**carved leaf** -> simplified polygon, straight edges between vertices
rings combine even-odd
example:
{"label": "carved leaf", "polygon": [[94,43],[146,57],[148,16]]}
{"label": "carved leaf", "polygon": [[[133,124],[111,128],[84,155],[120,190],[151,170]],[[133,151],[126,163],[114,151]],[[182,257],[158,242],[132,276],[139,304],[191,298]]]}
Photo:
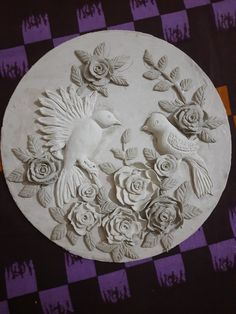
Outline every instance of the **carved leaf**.
{"label": "carved leaf", "polygon": [[113,68],[116,69],[120,68],[126,64],[130,57],[126,56],[117,56],[117,57],[110,59],[110,62]]}
{"label": "carved leaf", "polygon": [[100,56],[104,56],[105,54],[105,43],[103,42],[99,44],[94,50],[94,55]]}
{"label": "carved leaf", "polygon": [[143,77],[147,79],[152,80],[158,79],[161,73],[158,71],[154,69],[149,71],[148,71],[143,74]]}
{"label": "carved leaf", "polygon": [[216,139],[211,135],[209,131],[205,130],[202,130],[200,134],[198,134],[198,138],[202,141],[208,143],[215,143],[216,141]]}
{"label": "carved leaf", "polygon": [[99,93],[106,97],[108,97],[108,91],[106,87],[98,87],[97,90]]}
{"label": "carved leaf", "polygon": [[129,143],[131,139],[131,129],[126,129],[123,133],[121,137],[121,142],[125,144]]}
{"label": "carved leaf", "polygon": [[194,206],[187,204],[185,204],[184,207],[183,211],[183,215],[184,219],[187,219],[188,220],[193,218],[197,216],[202,212],[201,209],[198,208]]}
{"label": "carved leaf", "polygon": [[186,199],[186,195],[189,189],[189,183],[190,182],[186,181],[185,182],[181,184],[178,188],[175,193],[176,198],[179,202],[184,203],[185,199]]}
{"label": "carved leaf", "polygon": [[72,245],[76,245],[76,243],[77,243],[79,239],[79,235],[72,230],[68,230],[66,234],[67,238],[68,238]]}
{"label": "carved leaf", "polygon": [[114,262],[120,262],[123,258],[125,254],[124,246],[125,245],[121,244],[117,246],[116,246],[111,253],[112,258]]}
{"label": "carved leaf", "polygon": [[110,80],[115,84],[121,86],[127,86],[129,85],[127,81],[123,77],[119,76],[116,76],[114,75],[110,77]]}
{"label": "carved leaf", "polygon": [[218,127],[224,123],[224,121],[216,117],[209,117],[205,122],[205,126],[211,129],[214,129]]}
{"label": "carved leaf", "polygon": [[159,60],[157,64],[158,69],[162,70],[163,71],[164,71],[167,65],[168,60],[167,56],[162,56]]}
{"label": "carved leaf", "polygon": [[158,155],[156,151],[152,149],[146,148],[144,148],[143,151],[144,156],[147,161],[153,161],[157,159]]}
{"label": "carved leaf", "polygon": [[111,212],[117,208],[118,207],[117,204],[116,204],[109,200],[108,196],[104,188],[103,187],[99,189],[99,194],[98,192],[97,198],[98,202],[101,207],[101,214],[107,214]]}
{"label": "carved leaf", "polygon": [[179,106],[174,103],[169,101],[162,100],[158,102],[158,103],[161,108],[162,109],[169,113],[175,112],[179,107]]}
{"label": "carved leaf", "polygon": [[134,251],[130,245],[128,245],[124,244],[124,252],[125,256],[131,259],[135,259],[139,258],[138,254]]}
{"label": "carved leaf", "polygon": [[174,102],[176,105],[177,106],[179,107],[185,105],[184,102],[183,102],[179,99],[175,99]]}
{"label": "carved leaf", "polygon": [[29,151],[36,156],[41,156],[43,152],[42,147],[40,140],[38,136],[30,135],[29,134],[27,143],[28,149]]}
{"label": "carved leaf", "polygon": [[65,213],[62,209],[58,207],[53,207],[55,208],[49,208],[49,212],[53,219],[59,223],[63,223],[65,222],[65,218],[64,217]]}
{"label": "carved leaf", "polygon": [[17,158],[24,163],[28,161],[28,160],[32,158],[32,157],[29,153],[28,151],[24,150],[23,150],[20,148],[15,148],[17,149],[12,149],[12,151]]}
{"label": "carved leaf", "polygon": [[91,57],[92,56],[88,53],[82,50],[76,50],[75,53],[77,57],[78,57],[81,62],[85,64],[90,61]]}
{"label": "carved leaf", "polygon": [[7,177],[8,181],[17,183],[22,182],[23,182],[24,178],[24,169],[16,168],[18,169],[16,169],[10,173],[11,174]]}
{"label": "carved leaf", "polygon": [[165,91],[168,91],[171,86],[171,84],[167,81],[161,80],[154,86],[153,90],[158,91],[163,91],[161,92]]}
{"label": "carved leaf", "polygon": [[87,232],[84,237],[84,241],[89,250],[92,251],[96,246],[95,242],[90,232]]}
{"label": "carved leaf", "polygon": [[138,154],[138,148],[136,147],[132,147],[134,148],[130,148],[126,150],[126,159],[128,160],[132,160],[136,158]]}
{"label": "carved leaf", "polygon": [[182,90],[186,92],[190,90],[192,87],[192,80],[190,79],[184,79],[180,82],[180,86]]}
{"label": "carved leaf", "polygon": [[193,101],[197,104],[201,106],[203,106],[205,98],[205,92],[206,86],[204,85],[202,86],[196,90],[197,91],[193,94],[192,101]]}
{"label": "carved leaf", "polygon": [[108,97],[108,92],[107,88],[103,86],[104,87],[99,87],[92,84],[89,84],[88,87],[89,87],[93,90],[95,90],[101,94],[106,97]]}
{"label": "carved leaf", "polygon": [[51,240],[60,240],[65,237],[67,232],[67,228],[66,224],[59,224],[55,226],[51,234]]}
{"label": "carved leaf", "polygon": [[179,80],[180,78],[180,71],[179,67],[174,68],[172,71],[171,70],[170,76],[173,82],[175,82]]}
{"label": "carved leaf", "polygon": [[105,173],[109,175],[114,173],[114,171],[115,173],[117,169],[116,168],[113,164],[109,162],[106,162],[99,165],[99,166],[101,170]]}
{"label": "carved leaf", "polygon": [[30,198],[34,196],[37,192],[39,188],[39,186],[38,185],[28,184],[24,186],[19,193],[18,196],[25,198]]}
{"label": "carved leaf", "polygon": [[145,62],[150,66],[154,66],[155,64],[152,56],[148,50],[145,50],[143,58],[144,62]]}
{"label": "carved leaf", "polygon": [[170,178],[166,178],[164,179],[163,179],[160,185],[160,188],[163,190],[169,190],[175,187],[177,183],[178,182],[174,179]]}
{"label": "carved leaf", "polygon": [[38,194],[38,199],[41,205],[46,208],[48,206],[52,199],[52,191],[51,186],[43,186],[39,189]]}
{"label": "carved leaf", "polygon": [[126,159],[125,158],[125,155],[123,151],[119,149],[111,149],[112,152],[115,158],[122,160]]}
{"label": "carved leaf", "polygon": [[158,237],[155,233],[151,232],[149,232],[145,237],[143,242],[142,245],[143,248],[151,248],[155,247],[158,243]]}
{"label": "carved leaf", "polygon": [[82,79],[80,71],[80,68],[73,65],[71,69],[71,79],[76,85],[80,87],[82,84]]}
{"label": "carved leaf", "polygon": [[170,234],[165,234],[161,239],[160,241],[164,249],[167,251],[171,248],[173,242],[174,236],[173,238],[173,234],[169,233]]}
{"label": "carved leaf", "polygon": [[111,244],[109,244],[105,242],[100,242],[96,244],[96,248],[103,252],[107,253],[111,253],[113,251],[116,246],[115,246]]}

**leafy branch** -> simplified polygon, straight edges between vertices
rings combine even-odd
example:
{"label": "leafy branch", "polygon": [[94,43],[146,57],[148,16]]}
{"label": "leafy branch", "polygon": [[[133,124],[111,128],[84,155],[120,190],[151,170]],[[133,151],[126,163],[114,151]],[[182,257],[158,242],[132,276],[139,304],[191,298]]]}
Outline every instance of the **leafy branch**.
{"label": "leafy branch", "polygon": [[171,86],[175,91],[176,91],[177,95],[181,101],[185,104],[186,104],[186,99],[184,95],[184,92],[188,91],[192,86],[192,80],[188,78],[181,80],[179,84],[178,82],[180,79],[180,71],[179,67],[175,67],[169,74],[165,71],[168,63],[168,59],[167,56],[163,56],[157,61],[159,62],[155,62],[152,56],[148,50],[145,50],[143,59],[146,64],[152,68],[148,71],[143,74],[143,75],[146,79],[153,80],[157,79],[161,76],[166,80],[161,80],[155,85],[153,89],[156,91],[168,91]]}

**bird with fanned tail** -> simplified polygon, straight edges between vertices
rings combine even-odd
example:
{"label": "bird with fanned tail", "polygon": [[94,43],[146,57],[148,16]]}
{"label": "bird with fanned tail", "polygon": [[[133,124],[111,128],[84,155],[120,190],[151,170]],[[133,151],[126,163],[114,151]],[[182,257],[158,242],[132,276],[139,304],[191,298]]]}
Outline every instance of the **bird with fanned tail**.
{"label": "bird with fanned tail", "polygon": [[193,189],[198,198],[200,198],[207,194],[211,194],[212,190],[213,184],[208,172],[207,167],[203,159],[198,155],[199,146],[197,140],[193,140],[189,139],[181,133],[178,129],[174,127],[162,113],[152,113],[150,117],[146,121],[142,129],[143,130],[153,134],[159,154],[173,154],[179,159],[186,162],[188,165],[191,173]]}
{"label": "bird with fanned tail", "polygon": [[97,174],[98,170],[94,162],[90,160],[102,139],[103,133],[103,129],[116,125],[121,125],[120,121],[115,117],[113,113],[107,110],[101,110],[95,111],[95,107],[97,96],[97,91],[83,98],[78,95],[74,87],[71,86],[67,89],[60,88],[57,92],[49,91],[45,92],[46,96],[38,98],[41,105],[39,110],[40,116],[37,120],[42,126],[39,130],[44,134],[42,138],[48,142],[46,144],[53,156],[59,159],[64,160],[64,164],[59,176],[55,189],[56,203],[60,207],[69,202],[72,198],[76,196],[77,188],[84,182],[88,180],[82,169],[86,170],[90,178]]}

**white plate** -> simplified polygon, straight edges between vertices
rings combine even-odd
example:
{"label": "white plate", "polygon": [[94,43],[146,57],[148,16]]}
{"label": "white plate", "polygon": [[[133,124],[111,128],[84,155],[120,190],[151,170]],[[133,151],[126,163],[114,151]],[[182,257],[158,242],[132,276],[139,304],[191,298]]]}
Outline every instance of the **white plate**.
{"label": "white plate", "polygon": [[133,259],[140,259],[156,255],[177,245],[194,233],[204,222],[216,206],[225,187],[230,167],[231,151],[231,138],[225,109],[212,83],[202,70],[184,53],[170,44],[146,34],[126,31],[102,31],[75,38],[52,50],[39,60],[22,79],[10,100],[5,114],[2,131],[2,157],[4,171],[10,191],[19,208],[29,221],[48,238],[72,253],[87,258],[110,262],[126,262]]}

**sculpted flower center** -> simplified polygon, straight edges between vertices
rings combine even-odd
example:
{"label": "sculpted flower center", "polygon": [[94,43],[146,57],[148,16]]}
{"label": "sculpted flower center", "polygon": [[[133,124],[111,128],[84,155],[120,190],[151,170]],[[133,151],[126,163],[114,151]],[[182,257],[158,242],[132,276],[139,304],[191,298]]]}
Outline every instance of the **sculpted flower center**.
{"label": "sculpted flower center", "polygon": [[105,77],[108,74],[109,70],[108,64],[107,64],[105,60],[97,60],[99,61],[95,61],[91,62],[89,69],[90,69],[91,74],[93,74],[97,76],[97,78],[101,77]]}
{"label": "sculpted flower center", "polygon": [[169,170],[171,167],[171,163],[167,161],[165,161],[161,164],[161,168],[164,170]]}
{"label": "sculpted flower center", "polygon": [[46,164],[42,164],[39,169],[39,173],[44,174],[48,172],[48,170],[49,170],[47,165]]}
{"label": "sculpted flower center", "polygon": [[138,181],[134,181],[132,184],[132,188],[133,186],[134,190],[138,191],[142,191],[144,187],[144,182],[141,180],[136,180]]}
{"label": "sculpted flower center", "polygon": [[87,225],[91,224],[91,223],[93,220],[93,215],[89,212],[87,213],[85,213],[81,215],[82,214],[77,213],[76,216],[76,220],[85,225]]}
{"label": "sculpted flower center", "polygon": [[124,233],[128,230],[130,229],[130,222],[126,220],[125,220],[121,222],[120,229],[121,232]]}

